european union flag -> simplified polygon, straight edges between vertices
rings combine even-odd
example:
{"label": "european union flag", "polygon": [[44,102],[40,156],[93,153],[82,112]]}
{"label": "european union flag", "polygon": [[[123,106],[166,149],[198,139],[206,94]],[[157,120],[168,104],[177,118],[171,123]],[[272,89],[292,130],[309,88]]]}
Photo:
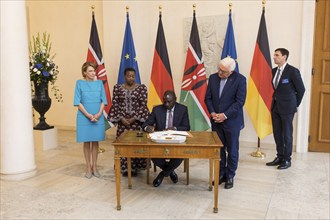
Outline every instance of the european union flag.
{"label": "european union flag", "polygon": [[135,69],[136,71],[136,83],[140,84],[141,83],[136,55],[135,50],[130,23],[129,19],[129,15],[127,11],[127,17],[125,33],[121,58],[120,66],[119,71],[117,84],[123,84],[125,80],[124,79],[124,71],[127,67],[131,67]]}
{"label": "european union flag", "polygon": [[236,63],[236,67],[234,71],[239,72],[239,68],[238,66],[236,48],[235,43],[234,32],[232,22],[231,13],[231,9],[229,12],[229,19],[226,34],[223,48],[221,58],[222,59],[228,56],[229,56],[234,59],[235,59]]}

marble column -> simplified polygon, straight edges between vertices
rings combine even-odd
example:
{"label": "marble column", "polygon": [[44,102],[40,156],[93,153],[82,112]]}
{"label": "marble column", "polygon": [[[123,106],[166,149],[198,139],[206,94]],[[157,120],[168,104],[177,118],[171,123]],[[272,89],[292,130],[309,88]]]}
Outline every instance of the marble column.
{"label": "marble column", "polygon": [[25,0],[20,1],[0,1],[1,7],[1,75],[1,144],[0,148],[1,164],[0,174],[2,179],[7,180],[22,180],[36,175],[36,167],[34,155],[33,125],[32,114],[31,89],[29,75],[29,63],[28,40],[26,6]]}
{"label": "marble column", "polygon": [[297,125],[296,152],[304,153],[308,152],[308,144],[309,146],[308,138],[310,123],[310,110],[311,90],[312,76],[311,72],[313,67],[313,58],[314,34],[315,30],[314,26],[315,12],[315,1],[303,1],[302,4],[301,40],[300,65],[300,70],[306,90],[302,101],[298,109],[297,116]]}

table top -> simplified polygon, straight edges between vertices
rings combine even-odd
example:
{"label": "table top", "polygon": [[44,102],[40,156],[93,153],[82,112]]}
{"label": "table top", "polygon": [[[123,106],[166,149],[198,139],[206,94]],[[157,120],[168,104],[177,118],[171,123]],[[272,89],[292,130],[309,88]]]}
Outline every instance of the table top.
{"label": "table top", "polygon": [[223,146],[223,145],[218,136],[216,132],[212,131],[189,131],[189,133],[193,136],[191,137],[187,137],[186,142],[182,143],[156,143],[152,141],[151,140],[151,139],[147,137],[147,133],[143,133],[142,137],[137,137],[137,131],[126,131],[120,135],[113,143],[114,146],[146,146],[144,147],[151,146],[178,146],[195,147],[193,146],[199,147],[203,146],[212,147],[216,147]]}

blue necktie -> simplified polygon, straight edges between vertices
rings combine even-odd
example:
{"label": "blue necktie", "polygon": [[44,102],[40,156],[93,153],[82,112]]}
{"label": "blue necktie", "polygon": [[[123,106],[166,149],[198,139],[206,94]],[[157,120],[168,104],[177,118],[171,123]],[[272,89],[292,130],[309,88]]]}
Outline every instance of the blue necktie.
{"label": "blue necktie", "polygon": [[221,79],[220,83],[219,96],[220,99],[222,92],[225,85],[226,79]]}

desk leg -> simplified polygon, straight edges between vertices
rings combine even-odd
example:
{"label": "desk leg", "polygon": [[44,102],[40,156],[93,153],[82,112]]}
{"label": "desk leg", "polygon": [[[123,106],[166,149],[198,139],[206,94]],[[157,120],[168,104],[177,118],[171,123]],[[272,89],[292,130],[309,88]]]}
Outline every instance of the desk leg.
{"label": "desk leg", "polygon": [[115,158],[115,167],[116,183],[116,187],[117,203],[117,210],[121,210],[120,199],[120,158]]}
{"label": "desk leg", "polygon": [[213,159],[209,159],[209,191],[212,191],[213,189],[212,183],[213,177],[213,167],[214,165],[213,166],[213,162],[214,164]]}
{"label": "desk leg", "polygon": [[128,188],[131,189],[132,189],[131,176],[131,158],[127,158],[127,162],[128,172]]}
{"label": "desk leg", "polygon": [[[219,178],[214,178],[214,213],[218,213],[218,196],[219,182]],[[214,162],[214,175],[215,177],[219,177],[220,165],[220,159],[214,159],[213,164]]]}

